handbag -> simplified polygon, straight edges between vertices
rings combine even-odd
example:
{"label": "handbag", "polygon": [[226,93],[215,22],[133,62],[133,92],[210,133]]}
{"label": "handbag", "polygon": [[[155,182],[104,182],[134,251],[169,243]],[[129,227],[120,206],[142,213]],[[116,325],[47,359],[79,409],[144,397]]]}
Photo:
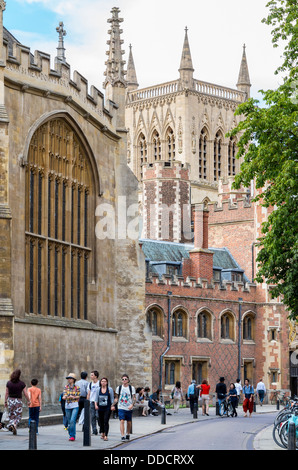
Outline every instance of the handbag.
{"label": "handbag", "polygon": [[2,417],[2,422],[6,422],[9,421],[9,415],[7,409],[4,409],[4,411]]}

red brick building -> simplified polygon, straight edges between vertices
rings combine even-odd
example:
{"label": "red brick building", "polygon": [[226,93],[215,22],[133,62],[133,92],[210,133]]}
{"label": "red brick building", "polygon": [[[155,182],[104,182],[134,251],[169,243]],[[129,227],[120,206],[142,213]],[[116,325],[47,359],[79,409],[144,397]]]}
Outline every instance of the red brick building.
{"label": "red brick building", "polygon": [[[144,168],[144,202],[156,205],[154,210],[159,211],[162,204],[178,208],[168,220],[169,225],[176,220],[176,233],[183,233],[182,208],[192,214],[193,239],[185,243],[185,234],[178,240],[173,241],[174,227],[169,227],[169,237],[165,240],[158,236],[141,240],[147,263],[146,293],[147,323],[152,332],[153,389],[161,385],[166,396],[178,379],[185,391],[193,378],[198,382],[208,379],[213,393],[220,376],[224,376],[227,384],[241,377],[242,384],[247,377],[255,386],[261,377],[267,389],[283,389],[297,394],[297,378],[290,377],[290,354],[294,347],[289,344],[289,325],[286,312],[282,303],[270,297],[270,285],[257,285],[252,282],[256,271],[256,240],[260,233],[261,223],[266,216],[264,209],[252,203],[247,191],[235,192],[231,190],[231,181],[219,184],[219,202],[215,204],[201,204],[188,208],[185,198],[180,198],[179,187],[187,187],[187,169],[177,161],[162,167],[163,161],[149,166],[150,181],[146,180],[146,168]],[[174,174],[172,191],[168,191]],[[143,204],[144,211],[149,210],[149,205]]]}

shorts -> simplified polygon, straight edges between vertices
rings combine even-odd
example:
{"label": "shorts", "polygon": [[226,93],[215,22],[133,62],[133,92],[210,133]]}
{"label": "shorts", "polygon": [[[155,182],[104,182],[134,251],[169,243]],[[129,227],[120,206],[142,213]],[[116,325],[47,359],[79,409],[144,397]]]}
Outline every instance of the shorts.
{"label": "shorts", "polygon": [[203,402],[203,404],[208,404],[209,402],[209,398],[210,400],[209,394],[201,394],[201,398]]}
{"label": "shorts", "polygon": [[119,420],[130,421],[132,421],[132,410],[128,410],[118,409],[118,414]]}

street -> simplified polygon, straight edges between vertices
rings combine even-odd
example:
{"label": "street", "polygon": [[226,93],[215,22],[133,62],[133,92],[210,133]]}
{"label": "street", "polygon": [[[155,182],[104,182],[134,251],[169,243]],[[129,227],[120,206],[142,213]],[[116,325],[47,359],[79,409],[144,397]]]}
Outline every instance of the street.
{"label": "street", "polygon": [[149,435],[122,445],[115,449],[124,450],[226,450],[253,450],[253,439],[263,428],[272,424],[273,419],[272,414],[253,414],[253,418],[245,418],[241,416],[234,418],[219,418],[186,424],[165,430],[160,433]]}

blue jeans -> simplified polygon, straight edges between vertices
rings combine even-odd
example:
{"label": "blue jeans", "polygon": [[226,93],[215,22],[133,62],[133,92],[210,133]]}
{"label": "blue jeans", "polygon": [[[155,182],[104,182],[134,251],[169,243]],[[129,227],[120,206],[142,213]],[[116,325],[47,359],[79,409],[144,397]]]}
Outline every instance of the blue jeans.
{"label": "blue jeans", "polygon": [[265,393],[264,390],[259,390],[258,393],[261,404],[263,402]]}
{"label": "blue jeans", "polygon": [[76,408],[68,409],[66,408],[65,410],[68,423],[68,427],[69,437],[73,437],[74,439],[76,436],[76,422],[79,409],[78,405]]}

